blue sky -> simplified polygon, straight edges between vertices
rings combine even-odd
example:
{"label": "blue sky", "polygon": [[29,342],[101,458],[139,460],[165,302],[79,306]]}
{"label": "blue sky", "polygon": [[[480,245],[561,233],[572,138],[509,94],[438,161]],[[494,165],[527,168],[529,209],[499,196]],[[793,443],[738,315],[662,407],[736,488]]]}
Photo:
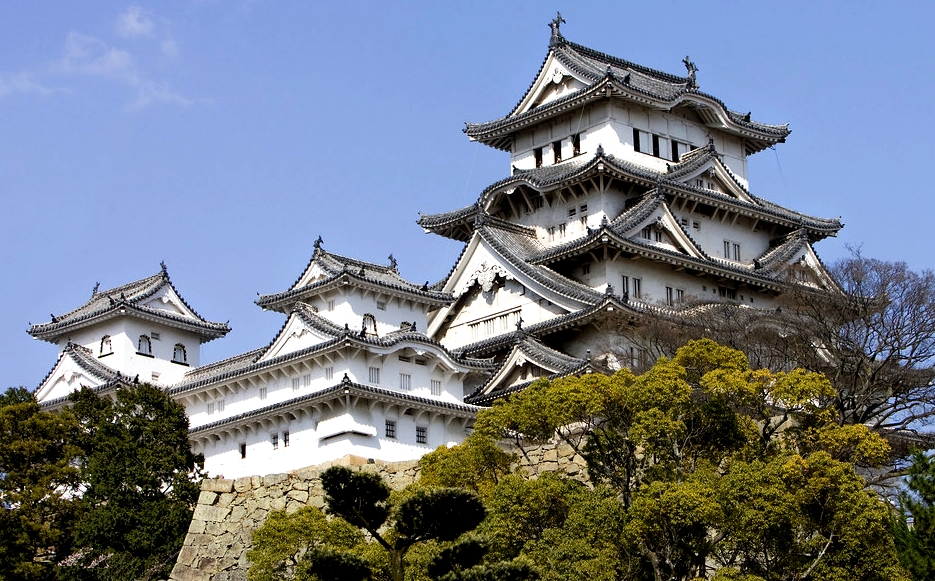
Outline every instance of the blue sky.
{"label": "blue sky", "polygon": [[206,363],[268,343],[283,319],[252,304],[257,294],[284,291],[302,271],[320,234],[327,250],[384,264],[392,251],[404,277],[420,282],[445,277],[461,246],[421,232],[416,217],[471,204],[485,186],[509,174],[508,155],[468,141],[461,131],[464,121],[482,122],[506,115],[527,88],[547,52],[550,19],[561,9],[568,40],[681,76],[686,53],[697,64],[700,89],[765,123],[790,123],[788,142],[750,158],[752,192],[814,216],[843,218],[842,235],[816,247],[826,263],[845,257],[851,244],[873,258],[907,261],[917,271],[935,266],[928,234],[935,212],[928,174],[935,117],[930,101],[935,78],[934,10],[929,3],[809,2],[376,2],[334,3],[201,0],[192,2],[0,2],[0,338],[3,386],[35,387],[55,362],[57,348],[27,336],[25,329],[86,301],[96,281],[105,289],[154,274],[164,259],[175,284],[190,304],[211,321],[231,321],[232,334],[202,347]]}

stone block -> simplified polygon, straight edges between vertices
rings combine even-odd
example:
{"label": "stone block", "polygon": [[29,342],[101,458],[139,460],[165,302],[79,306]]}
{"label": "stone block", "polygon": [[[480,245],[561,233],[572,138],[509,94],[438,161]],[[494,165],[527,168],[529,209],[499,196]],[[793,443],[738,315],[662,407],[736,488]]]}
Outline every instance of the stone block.
{"label": "stone block", "polygon": [[205,532],[205,526],[206,524],[204,520],[193,519],[190,523],[188,531],[191,534],[201,534]]}
{"label": "stone block", "polygon": [[566,443],[563,443],[558,446],[556,450],[559,457],[564,457],[571,458],[575,453],[573,447]]}
{"label": "stone block", "polygon": [[557,461],[558,453],[556,449],[551,449],[544,452],[542,459],[545,462],[553,462]]}
{"label": "stone block", "polygon": [[274,474],[270,474],[263,477],[263,484],[266,486],[271,486],[285,482],[288,478],[288,474],[282,473],[278,473]]}
{"label": "stone block", "polygon": [[272,499],[278,498],[283,496],[283,491],[279,486],[275,486],[268,489],[268,496]]}
{"label": "stone block", "polygon": [[205,531],[206,534],[216,536],[221,534],[226,531],[226,523],[222,522],[212,522],[206,524]]}
{"label": "stone block", "polygon": [[183,546],[179,553],[177,564],[182,565],[186,567],[190,567],[194,562],[197,557],[197,552],[195,548],[190,546]]}
{"label": "stone block", "polygon": [[235,481],[230,479],[204,479],[201,486],[202,491],[207,491],[219,493],[231,492],[233,489]]}
{"label": "stone block", "polygon": [[215,505],[217,506],[228,506],[236,499],[237,495],[233,493],[223,493],[218,496],[217,502],[216,500]]}
{"label": "stone block", "polygon": [[197,505],[194,512],[193,519],[202,520],[208,522],[219,522],[224,520],[230,514],[231,510],[229,507],[220,507],[204,505]]}
{"label": "stone block", "polygon": [[296,471],[297,478],[301,480],[308,480],[319,479],[320,471],[318,467],[306,467]]}
{"label": "stone block", "polygon": [[292,490],[285,495],[289,498],[293,499],[301,503],[307,503],[309,496],[308,491],[296,490]]}
{"label": "stone block", "polygon": [[269,504],[270,510],[284,510],[286,503],[286,497],[281,496],[278,498],[272,499]]}
{"label": "stone block", "polygon": [[251,477],[245,477],[234,480],[233,487],[235,491],[242,493],[251,490],[252,486],[252,481]]}
{"label": "stone block", "polygon": [[539,472],[553,472],[558,470],[557,462],[543,462],[539,467]]}
{"label": "stone block", "polygon": [[216,501],[218,496],[217,493],[210,491],[204,491],[204,490],[200,493],[197,503],[203,505],[213,505]]}
{"label": "stone block", "polygon": [[262,484],[262,477],[260,476],[251,476],[250,478],[252,487],[257,488],[261,486]]}

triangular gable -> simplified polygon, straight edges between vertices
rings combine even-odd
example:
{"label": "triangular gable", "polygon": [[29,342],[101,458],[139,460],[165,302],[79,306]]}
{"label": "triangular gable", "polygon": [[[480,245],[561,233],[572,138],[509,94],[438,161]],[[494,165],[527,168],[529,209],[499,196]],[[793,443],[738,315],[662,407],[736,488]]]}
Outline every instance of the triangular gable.
{"label": "triangular gable", "polygon": [[[555,305],[561,310],[567,312],[580,309],[588,303],[570,298],[546,286],[518,268],[494,248],[481,236],[479,231],[475,231],[445,285],[443,291],[452,293],[457,299],[476,286],[486,291],[493,290],[495,279],[514,280],[523,286],[528,302],[535,302],[544,299]],[[430,315],[427,335],[434,336],[439,330],[452,309],[456,309],[460,301],[456,301],[453,305],[440,308]],[[529,266],[530,269],[543,267]]]}
{"label": "triangular gable", "polygon": [[313,259],[309,265],[290,290],[298,289],[331,277],[331,273],[327,272],[319,265],[317,261]]}
{"label": "triangular gable", "polygon": [[65,397],[72,393],[85,387],[96,388],[108,382],[109,380],[89,371],[77,361],[75,357],[70,351],[66,350],[42,383],[37,389],[35,394],[37,400],[40,404]]}
{"label": "triangular gable", "polygon": [[[541,377],[547,377],[568,373],[570,365],[577,363],[576,367],[584,362],[552,350],[531,338],[527,338],[521,343],[516,344],[497,370],[475,396],[500,391],[516,385],[527,383]],[[541,356],[544,352],[554,352],[554,357]],[[564,364],[556,361],[555,356],[564,359]],[[528,341],[536,344],[527,346]]]}
{"label": "triangular gable", "polygon": [[[643,219],[621,232],[623,237],[642,244],[649,243],[666,245],[679,252],[695,258],[705,258],[704,254],[694,242],[686,233],[666,204],[660,204]],[[653,229],[648,239],[643,235],[646,228]],[[661,241],[656,238],[657,232],[661,237]]]}
{"label": "triangular gable", "polygon": [[750,204],[759,205],[746,189],[739,183],[734,175],[716,156],[712,156],[707,162],[677,179],[690,186],[703,188],[733,197]]}
{"label": "triangular gable", "polygon": [[786,264],[785,270],[795,282],[816,288],[830,290],[839,287],[827,270],[810,243],[806,243],[800,252],[796,253]]}
{"label": "triangular gable", "polygon": [[157,311],[162,311],[167,313],[192,319],[196,321],[201,321],[197,314],[188,307],[170,284],[165,283],[155,292],[153,296],[141,303],[141,305]]}
{"label": "triangular gable", "polygon": [[575,74],[556,59],[554,53],[550,52],[532,85],[524,98],[512,112],[509,116],[515,116],[585,88],[591,83]]}
{"label": "triangular gable", "polygon": [[280,332],[263,354],[257,359],[258,363],[280,356],[296,352],[335,338],[336,334],[327,332],[324,328],[320,328],[310,325],[307,320],[310,315],[303,315],[298,312],[292,312]]}

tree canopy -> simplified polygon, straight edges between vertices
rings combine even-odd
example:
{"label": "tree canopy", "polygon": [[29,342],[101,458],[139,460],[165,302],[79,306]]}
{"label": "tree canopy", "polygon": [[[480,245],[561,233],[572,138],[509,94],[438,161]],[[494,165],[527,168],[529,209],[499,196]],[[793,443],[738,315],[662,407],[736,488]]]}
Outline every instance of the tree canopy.
{"label": "tree canopy", "polygon": [[167,578],[186,534],[199,490],[200,474],[188,440],[188,420],[182,407],[157,388],[146,384],[118,387],[114,401],[85,389],[70,396],[72,405],[56,413],[41,410],[33,395],[22,388],[9,390],[0,397],[0,531],[0,569],[18,579],[110,580]]}
{"label": "tree canopy", "polygon": [[[907,579],[898,563],[889,527],[889,508],[867,488],[853,466],[878,466],[888,458],[887,442],[864,427],[839,425],[833,403],[835,392],[825,376],[800,370],[776,373],[750,369],[744,354],[703,339],[681,348],[671,360],[663,358],[641,376],[625,370],[611,376],[593,375],[538,383],[479,414],[476,431],[493,439],[511,438],[521,446],[558,437],[586,458],[595,496],[606,486],[619,504],[619,513],[607,513],[616,536],[591,544],[606,549],[605,558],[634,579],[677,580],[747,576],[747,580],[838,579]],[[528,503],[542,507],[553,522],[533,517],[543,528],[530,540],[516,532],[535,530],[508,500],[502,509],[491,509],[490,523],[501,517],[517,529],[489,530],[507,544],[506,554],[534,554],[542,538],[569,523],[555,503],[564,494],[554,493]],[[553,570],[569,566],[555,558],[557,549],[550,558]]]}

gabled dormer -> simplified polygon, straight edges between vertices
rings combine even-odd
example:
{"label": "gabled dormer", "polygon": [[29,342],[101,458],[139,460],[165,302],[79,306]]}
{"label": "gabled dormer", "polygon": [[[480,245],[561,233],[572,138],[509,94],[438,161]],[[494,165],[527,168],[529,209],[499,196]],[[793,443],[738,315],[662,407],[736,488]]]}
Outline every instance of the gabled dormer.
{"label": "gabled dormer", "polygon": [[262,308],[288,314],[301,302],[317,312],[319,316],[336,325],[381,336],[406,326],[418,330],[425,330],[427,313],[451,302],[450,294],[429,288],[427,283],[420,285],[407,281],[400,276],[395,259],[390,254],[388,266],[366,262],[324,251],[320,237],[315,243],[312,257],[304,270],[288,290],[276,294],[260,295],[256,302]]}
{"label": "gabled dormer", "polygon": [[[170,384],[180,380],[188,368],[200,365],[200,344],[228,334],[228,324],[206,321],[188,304],[173,285],[164,264],[158,274],[118,287],[102,291],[96,286],[90,299],[78,308],[61,315],[52,315],[49,322],[30,326],[28,331],[33,337],[58,345],[62,356],[76,345],[83,348],[82,354],[93,356],[101,366],[123,376],[163,385]],[[44,396],[48,390],[48,377],[38,391]]]}
{"label": "gabled dormer", "polygon": [[687,75],[679,76],[642,66],[569,41],[561,33],[560,26],[564,21],[559,15],[551,24],[549,49],[536,76],[519,102],[505,117],[485,123],[467,124],[465,131],[470,138],[511,153],[511,166],[521,170],[560,164],[579,155],[594,152],[599,144],[611,155],[658,171],[665,171],[665,163],[678,162],[681,156],[713,139],[733,172],[746,180],[746,156],[783,141],[789,133],[787,125],[770,125],[752,121],[750,115],[730,110],[717,97],[699,91],[696,66],[687,56],[683,61]]}

